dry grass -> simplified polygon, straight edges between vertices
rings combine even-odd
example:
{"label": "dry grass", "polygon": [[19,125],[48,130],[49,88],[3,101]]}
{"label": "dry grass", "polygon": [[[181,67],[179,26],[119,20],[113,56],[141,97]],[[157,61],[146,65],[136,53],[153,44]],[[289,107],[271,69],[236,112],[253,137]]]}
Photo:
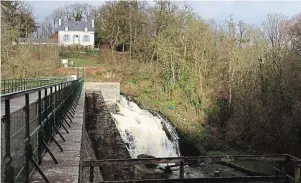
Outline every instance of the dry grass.
{"label": "dry grass", "polygon": [[55,69],[59,67],[59,51],[57,46],[32,45],[15,45],[13,48],[13,53],[8,57],[2,58],[1,65],[2,63],[1,72],[3,78],[29,78],[43,76],[50,76],[54,75]]}

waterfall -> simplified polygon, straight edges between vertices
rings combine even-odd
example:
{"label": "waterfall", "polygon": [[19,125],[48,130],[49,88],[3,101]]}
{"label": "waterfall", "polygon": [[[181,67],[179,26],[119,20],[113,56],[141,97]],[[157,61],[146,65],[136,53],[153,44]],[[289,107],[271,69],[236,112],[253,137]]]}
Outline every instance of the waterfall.
{"label": "waterfall", "polygon": [[[120,133],[122,138],[125,143],[132,158],[137,158],[138,155],[143,154],[154,156],[158,158],[163,157],[176,157],[180,156],[179,146],[178,142],[179,138],[177,133],[170,123],[163,118],[156,112],[152,112],[139,108],[139,106],[133,102],[129,101],[122,95],[119,102],[117,102],[117,112],[110,112]],[[186,178],[212,177],[213,171],[221,171],[225,176],[236,175],[241,175],[241,171],[240,173],[223,165],[217,164],[212,164],[208,165],[202,162],[202,164],[189,166],[185,165],[184,173]],[[170,179],[179,177],[179,167],[173,167],[171,173],[166,176]],[[160,164],[158,169],[164,170],[167,164]]]}
{"label": "waterfall", "polygon": [[126,145],[132,158],[136,158],[140,154],[145,154],[157,157],[176,157],[180,156],[179,146],[178,141],[179,138],[174,128],[164,119],[157,113],[152,114],[152,113],[146,110],[140,109],[138,105],[133,102],[129,101],[123,96],[121,96],[120,100],[117,104],[119,112],[111,112],[111,114],[122,137],[122,138]]}

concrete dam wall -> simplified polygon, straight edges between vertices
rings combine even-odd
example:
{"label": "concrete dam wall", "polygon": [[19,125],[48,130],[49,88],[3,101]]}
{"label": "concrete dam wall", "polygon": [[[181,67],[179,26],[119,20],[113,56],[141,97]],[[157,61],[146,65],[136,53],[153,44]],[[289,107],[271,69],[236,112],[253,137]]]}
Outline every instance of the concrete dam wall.
{"label": "concrete dam wall", "polygon": [[[83,161],[96,159],[100,160],[105,159],[128,159],[130,156],[128,151],[111,116],[107,106],[112,105],[118,101],[120,97],[120,83],[91,83],[87,82],[85,85],[86,90],[85,97],[85,119],[82,142],[82,157]],[[103,179],[107,181],[134,179],[135,175],[133,166],[105,166],[105,165],[95,169],[95,180]],[[87,182],[89,175],[89,169],[86,168],[81,170],[81,182]]]}
{"label": "concrete dam wall", "polygon": [[101,92],[103,99],[106,103],[107,104],[113,104],[119,101],[120,95],[120,83],[111,83],[93,82],[86,82],[85,85],[85,89],[86,93]]}

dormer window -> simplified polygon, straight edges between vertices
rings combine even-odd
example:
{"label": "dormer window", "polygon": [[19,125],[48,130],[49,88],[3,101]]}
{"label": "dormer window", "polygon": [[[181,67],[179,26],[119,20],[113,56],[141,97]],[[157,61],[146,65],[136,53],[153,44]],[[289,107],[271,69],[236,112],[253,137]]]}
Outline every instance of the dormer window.
{"label": "dormer window", "polygon": [[65,27],[65,31],[67,32],[68,31],[68,27]]}

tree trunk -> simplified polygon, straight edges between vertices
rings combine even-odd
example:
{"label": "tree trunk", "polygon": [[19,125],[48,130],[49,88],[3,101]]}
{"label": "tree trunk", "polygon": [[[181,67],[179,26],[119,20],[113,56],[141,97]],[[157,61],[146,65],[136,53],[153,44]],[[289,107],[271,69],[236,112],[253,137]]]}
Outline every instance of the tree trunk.
{"label": "tree trunk", "polygon": [[130,1],[130,49],[129,47],[130,55],[130,65],[131,63],[132,48],[132,21],[131,18],[132,20],[132,15],[131,10],[132,12],[131,3]]}

